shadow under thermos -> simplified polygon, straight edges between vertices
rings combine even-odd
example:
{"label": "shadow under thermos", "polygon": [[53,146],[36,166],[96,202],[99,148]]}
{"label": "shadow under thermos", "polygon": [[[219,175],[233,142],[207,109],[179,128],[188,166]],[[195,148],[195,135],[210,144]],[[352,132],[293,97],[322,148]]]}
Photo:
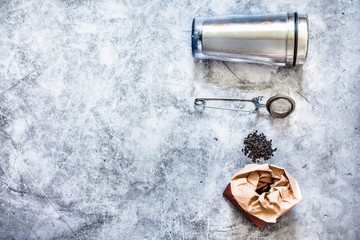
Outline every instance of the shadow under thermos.
{"label": "shadow under thermos", "polygon": [[283,13],[259,15],[237,15],[205,18],[201,17],[194,18],[192,28],[192,49],[193,57],[197,59],[210,59],[226,61],[259,63],[282,66],[299,66],[305,63],[307,57],[308,47],[308,22],[307,15],[295,13]]}

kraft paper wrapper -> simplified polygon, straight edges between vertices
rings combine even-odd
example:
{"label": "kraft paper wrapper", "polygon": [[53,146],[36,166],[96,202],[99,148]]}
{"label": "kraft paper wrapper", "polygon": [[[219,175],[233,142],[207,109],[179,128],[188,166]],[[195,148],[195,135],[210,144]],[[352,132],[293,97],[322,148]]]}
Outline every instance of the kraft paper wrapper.
{"label": "kraft paper wrapper", "polygon": [[263,229],[267,223],[267,222],[264,221],[250,214],[243,209],[241,207],[237,202],[232,194],[231,189],[230,182],[224,191],[223,194],[243,215],[257,226],[262,230],[264,230]]}
{"label": "kraft paper wrapper", "polygon": [[[231,180],[231,191],[236,201],[241,207],[243,209],[250,214],[260,219],[269,223],[275,223],[276,219],[285,213],[301,201],[302,197],[297,181],[284,169],[275,165],[265,164],[262,165],[252,164],[247,165],[234,176]],[[259,195],[256,191],[259,187],[267,185],[267,183],[271,183],[269,192],[264,192]]]}

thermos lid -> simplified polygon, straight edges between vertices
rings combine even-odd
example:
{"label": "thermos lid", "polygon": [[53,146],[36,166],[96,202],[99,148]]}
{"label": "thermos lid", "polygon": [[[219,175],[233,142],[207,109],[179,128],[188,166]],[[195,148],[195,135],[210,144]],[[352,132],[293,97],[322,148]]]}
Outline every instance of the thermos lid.
{"label": "thermos lid", "polygon": [[308,26],[308,18],[306,14],[299,14],[296,12],[292,13],[288,13],[288,17],[290,25],[289,27],[287,47],[286,66],[299,66],[304,64],[307,58],[308,46],[309,33]]}
{"label": "thermos lid", "polygon": [[296,66],[304,64],[306,60],[308,51],[309,34],[308,23],[308,19],[307,15],[303,14],[298,14],[298,40],[297,51],[296,62],[295,64]]}

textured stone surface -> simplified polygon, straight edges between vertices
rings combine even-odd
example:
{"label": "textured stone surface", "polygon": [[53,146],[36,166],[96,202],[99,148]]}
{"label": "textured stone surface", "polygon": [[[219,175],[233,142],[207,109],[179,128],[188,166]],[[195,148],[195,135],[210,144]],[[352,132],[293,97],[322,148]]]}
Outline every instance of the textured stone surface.
{"label": "textured stone surface", "polygon": [[[71,1],[49,0],[7,1],[1,0],[0,8],[0,239],[359,239],[359,161],[360,111],[359,106],[360,46],[359,1],[267,1],[204,0],[200,1]],[[310,41],[308,62],[301,68],[283,68],[246,64],[225,63],[216,61],[194,61],[191,55],[190,42],[191,21],[194,16],[210,16],[239,13],[263,13],[295,10],[309,15]],[[278,148],[270,163],[286,168],[299,182],[303,195],[303,201],[280,219],[277,224],[268,224],[262,232],[241,215],[222,195],[231,177],[246,164],[251,163],[241,152],[243,138],[256,129],[273,139],[273,146]],[[271,96],[279,92],[289,95],[297,102],[295,113],[285,119],[271,119],[263,108],[260,115],[245,115],[241,113],[207,110],[201,114],[193,112],[194,97],[224,96],[235,97]]]}

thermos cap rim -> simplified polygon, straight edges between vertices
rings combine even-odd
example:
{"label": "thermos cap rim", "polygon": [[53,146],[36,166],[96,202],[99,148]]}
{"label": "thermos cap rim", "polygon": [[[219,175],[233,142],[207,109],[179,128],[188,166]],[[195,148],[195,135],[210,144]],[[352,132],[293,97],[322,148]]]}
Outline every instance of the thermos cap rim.
{"label": "thermos cap rim", "polygon": [[298,30],[297,47],[296,66],[303,65],[305,62],[307,58],[308,51],[309,37],[308,16],[306,14],[298,14],[298,24],[297,28]]}

